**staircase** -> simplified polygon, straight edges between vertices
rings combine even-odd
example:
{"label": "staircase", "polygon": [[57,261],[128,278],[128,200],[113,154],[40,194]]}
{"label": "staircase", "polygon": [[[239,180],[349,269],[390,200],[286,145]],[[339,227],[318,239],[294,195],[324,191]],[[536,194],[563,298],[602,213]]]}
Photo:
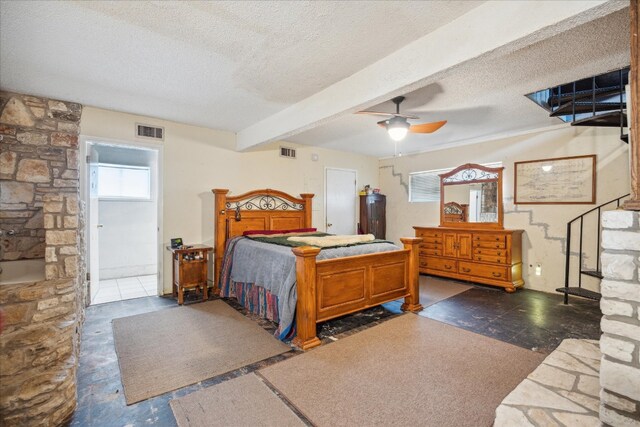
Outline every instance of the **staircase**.
{"label": "staircase", "polygon": [[[620,127],[620,140],[628,144],[629,140],[628,134],[627,111],[625,86],[629,81],[629,67],[542,90],[526,95],[530,99],[549,112],[550,117],[556,117],[575,126]],[[583,287],[583,276],[591,277],[601,281],[602,277],[600,262],[600,243],[601,231],[600,226],[601,212],[606,209],[620,206],[621,200],[630,195],[627,194],[596,207],[575,218],[567,223],[565,286],[555,290],[564,294],[564,304],[568,304],[569,294],[600,301],[601,294]],[[594,234],[589,234],[589,237],[596,236],[597,241],[595,253],[596,265],[589,268],[584,265],[583,239],[586,218],[592,218],[597,215],[597,229]],[[577,268],[572,268],[571,257],[572,230],[579,224],[579,243]]]}
{"label": "staircase", "polygon": [[[627,194],[595,207],[575,218],[567,223],[566,257],[565,274],[565,286],[555,290],[564,294],[564,304],[568,304],[569,295],[577,296],[594,300],[600,300],[601,296],[599,293],[582,287],[583,276],[588,276],[596,278],[599,280],[603,278],[600,261],[601,214],[603,210],[606,210],[619,207],[623,199],[630,195]],[[597,229],[594,234],[597,236],[597,243],[595,249],[596,265],[590,268],[585,266],[584,261],[583,241],[585,220],[590,215],[597,215]],[[575,224],[579,224],[579,235],[578,262],[576,268],[571,269],[571,256],[572,232],[575,227]],[[575,283],[577,279],[577,287]]]}
{"label": "staircase", "polygon": [[628,143],[627,119],[625,86],[629,80],[629,67],[626,68],[546,89],[525,95],[550,113],[550,117],[556,117],[575,126],[620,127],[620,138],[623,142]]}

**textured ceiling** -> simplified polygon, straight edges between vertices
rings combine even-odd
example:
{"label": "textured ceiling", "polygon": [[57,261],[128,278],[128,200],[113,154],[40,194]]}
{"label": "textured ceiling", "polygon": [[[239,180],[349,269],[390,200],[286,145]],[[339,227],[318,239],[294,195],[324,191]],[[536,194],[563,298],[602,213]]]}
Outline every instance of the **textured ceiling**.
{"label": "textured ceiling", "polygon": [[[624,9],[497,59],[485,60],[479,59],[458,68],[439,81],[407,95],[400,112],[418,115],[422,119],[413,123],[449,120],[445,126],[434,134],[410,134],[397,147],[398,152],[406,154],[437,149],[503,133],[522,131],[561,124],[560,119],[548,117],[548,113],[526,98],[524,94],[598,74],[629,65],[629,10]],[[394,155],[394,146],[386,132],[375,124],[381,117],[356,115],[350,115],[290,138],[294,142],[362,153],[380,157]],[[380,111],[394,111],[395,105],[389,101],[369,109]]]}
{"label": "textured ceiling", "polygon": [[[456,19],[484,3],[479,1],[381,2],[266,2],[174,2],[166,1],[70,2],[0,1],[0,88],[79,102],[83,104],[225,130],[240,131],[348,77],[444,25],[458,25]],[[480,57],[458,65],[434,83],[407,95],[402,111],[419,115],[423,122],[446,119],[450,123],[432,135],[411,135],[397,147],[403,154],[430,150],[502,133],[538,128],[560,123],[522,95],[526,93],[629,65],[628,9],[624,9],[503,56]],[[376,117],[347,115],[287,139],[295,142],[383,157],[395,154],[393,145],[386,133],[375,125]],[[371,108],[391,112],[394,106],[388,102]]]}
{"label": "textured ceiling", "polygon": [[69,2],[1,1],[0,6],[0,88],[75,101],[98,107],[134,113],[219,129],[238,131],[348,76],[399,48],[451,21],[483,3],[464,1],[434,2],[333,2],[327,1],[267,2],[175,2],[165,1]]}

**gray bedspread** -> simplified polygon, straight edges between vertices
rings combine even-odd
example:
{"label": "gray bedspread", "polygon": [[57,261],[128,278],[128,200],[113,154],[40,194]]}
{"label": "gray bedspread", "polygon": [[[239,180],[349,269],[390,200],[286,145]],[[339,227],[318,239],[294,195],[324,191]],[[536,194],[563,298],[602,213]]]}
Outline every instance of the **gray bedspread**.
{"label": "gray bedspread", "polygon": [[[231,269],[231,280],[235,282],[253,283],[263,287],[278,297],[278,308],[280,320],[279,331],[288,330],[294,319],[297,297],[295,284],[296,280],[295,257],[290,247],[254,241],[243,237],[236,244],[233,255],[233,263]],[[397,250],[401,248],[390,243],[373,243],[368,244],[321,250],[317,257],[318,260]]]}

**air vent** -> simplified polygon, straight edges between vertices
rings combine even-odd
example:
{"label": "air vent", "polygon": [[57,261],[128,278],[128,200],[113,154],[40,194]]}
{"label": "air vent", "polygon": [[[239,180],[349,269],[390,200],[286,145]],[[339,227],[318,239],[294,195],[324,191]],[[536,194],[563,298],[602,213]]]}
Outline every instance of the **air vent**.
{"label": "air vent", "polygon": [[164,140],[164,127],[155,127],[147,125],[141,124],[136,124],[136,131],[137,137],[152,139],[159,140]]}
{"label": "air vent", "polygon": [[294,159],[296,158],[296,150],[293,148],[284,147],[280,147],[280,156],[283,157]]}

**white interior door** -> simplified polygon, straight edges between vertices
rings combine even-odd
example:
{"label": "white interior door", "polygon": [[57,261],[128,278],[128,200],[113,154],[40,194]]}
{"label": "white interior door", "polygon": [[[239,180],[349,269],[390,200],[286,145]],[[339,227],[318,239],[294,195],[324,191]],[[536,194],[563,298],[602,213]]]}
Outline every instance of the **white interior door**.
{"label": "white interior door", "polygon": [[88,226],[89,234],[89,264],[90,282],[89,286],[91,301],[93,301],[95,296],[99,289],[99,232],[100,228],[99,219],[98,179],[98,172],[99,154],[93,145],[89,145],[88,163],[89,189],[89,222]]}
{"label": "white interior door", "polygon": [[326,231],[329,233],[343,235],[356,234],[356,209],[357,195],[356,184],[357,176],[355,170],[337,169],[327,168],[325,178],[326,212],[325,216],[326,226]]}

